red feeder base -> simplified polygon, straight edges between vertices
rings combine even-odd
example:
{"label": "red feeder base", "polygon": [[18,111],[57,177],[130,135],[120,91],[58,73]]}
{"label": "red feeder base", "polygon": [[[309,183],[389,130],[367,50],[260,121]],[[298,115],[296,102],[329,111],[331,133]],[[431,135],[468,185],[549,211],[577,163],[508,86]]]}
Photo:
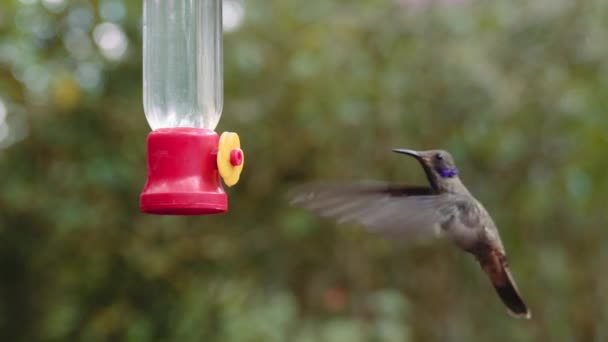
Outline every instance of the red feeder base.
{"label": "red feeder base", "polygon": [[147,140],[147,164],[148,176],[146,184],[140,196],[140,208],[142,212],[153,214],[174,215],[200,215],[222,213],[227,211],[228,199],[223,189],[217,167],[217,155],[219,136],[213,131],[205,129],[191,128],[169,128],[167,129],[158,129],[150,133]]}

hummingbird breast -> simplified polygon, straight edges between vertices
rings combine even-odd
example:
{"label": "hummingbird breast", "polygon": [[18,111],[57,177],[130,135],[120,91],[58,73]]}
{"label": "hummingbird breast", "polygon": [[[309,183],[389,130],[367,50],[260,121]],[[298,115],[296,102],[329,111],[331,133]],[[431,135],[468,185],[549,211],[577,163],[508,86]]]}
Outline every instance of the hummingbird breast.
{"label": "hummingbird breast", "polygon": [[469,196],[469,199],[459,201],[452,206],[452,210],[447,219],[440,224],[441,228],[447,238],[448,238],[461,248],[467,251],[471,251],[484,240],[486,230],[486,226],[491,220],[486,220],[487,214],[484,208],[473,198]]}
{"label": "hummingbird breast", "polygon": [[441,228],[447,238],[457,245],[459,247],[467,251],[472,251],[479,244],[480,238],[480,230],[475,227],[471,227],[464,224],[456,218],[452,218],[452,219],[446,222],[441,224]]}

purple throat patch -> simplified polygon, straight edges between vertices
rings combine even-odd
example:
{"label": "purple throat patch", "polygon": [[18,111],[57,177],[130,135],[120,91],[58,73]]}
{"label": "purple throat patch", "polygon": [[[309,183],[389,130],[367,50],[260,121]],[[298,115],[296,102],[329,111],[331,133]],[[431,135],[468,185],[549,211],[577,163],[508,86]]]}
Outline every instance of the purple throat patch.
{"label": "purple throat patch", "polygon": [[447,169],[443,169],[439,170],[439,173],[442,178],[451,178],[457,175],[458,175],[458,169],[456,168],[445,168]]}

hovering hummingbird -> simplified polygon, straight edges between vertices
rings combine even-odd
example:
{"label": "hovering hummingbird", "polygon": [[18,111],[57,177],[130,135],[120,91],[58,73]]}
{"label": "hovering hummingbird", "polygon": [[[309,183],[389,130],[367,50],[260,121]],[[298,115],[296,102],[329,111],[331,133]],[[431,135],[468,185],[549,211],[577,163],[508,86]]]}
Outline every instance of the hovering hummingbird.
{"label": "hovering hummingbird", "polygon": [[394,148],[394,152],[408,155],[417,159],[421,165],[429,182],[429,186],[405,186],[380,182],[365,182],[348,184],[316,183],[305,185],[292,191],[290,195],[292,205],[310,210],[324,217],[333,217],[340,223],[355,223],[363,225],[370,231],[378,233],[390,239],[412,240],[418,238],[443,236],[465,251],[473,254],[492,283],[498,295],[511,314],[517,317],[529,319],[532,314],[521,297],[507,264],[506,254],[496,226],[491,217],[481,203],[473,197],[460,179],[453,158],[448,152],[441,150],[418,151]]}

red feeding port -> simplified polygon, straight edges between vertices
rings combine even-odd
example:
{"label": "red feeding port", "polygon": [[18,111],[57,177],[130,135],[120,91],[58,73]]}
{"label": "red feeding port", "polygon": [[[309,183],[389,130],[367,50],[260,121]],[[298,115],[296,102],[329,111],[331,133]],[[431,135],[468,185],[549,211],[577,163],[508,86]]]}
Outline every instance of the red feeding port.
{"label": "red feeding port", "polygon": [[233,149],[230,154],[230,162],[232,166],[240,166],[243,162],[243,151],[240,149]]}
{"label": "red feeding port", "polygon": [[147,162],[148,178],[140,198],[140,208],[142,212],[153,214],[172,215],[201,215],[227,212],[228,198],[222,186],[217,166],[217,155],[219,136],[213,131],[207,129],[193,128],[168,128],[156,130],[150,133],[147,140]]}

